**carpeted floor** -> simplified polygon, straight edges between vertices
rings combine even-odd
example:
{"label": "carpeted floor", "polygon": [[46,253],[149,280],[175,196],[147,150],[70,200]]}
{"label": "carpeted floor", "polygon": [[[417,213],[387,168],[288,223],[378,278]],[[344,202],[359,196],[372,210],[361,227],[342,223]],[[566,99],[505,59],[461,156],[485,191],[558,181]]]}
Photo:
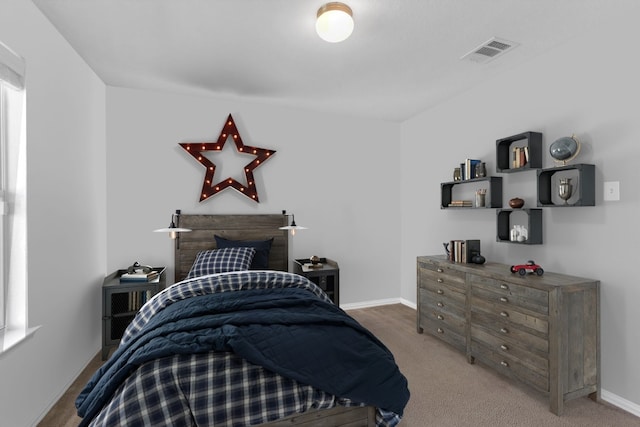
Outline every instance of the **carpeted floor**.
{"label": "carpeted floor", "polygon": [[[415,310],[398,304],[350,311],[348,312],[387,345],[394,355],[401,370],[408,380],[412,398],[407,406],[401,426],[406,427],[478,427],[483,426],[536,427],[601,427],[605,426],[628,427],[640,427],[640,419],[612,406],[594,402],[587,398],[581,398],[566,402],[564,415],[560,418],[551,413],[545,396],[525,386],[503,377],[479,364],[468,364],[464,355],[436,339],[416,332]],[[38,426],[45,427],[76,427],[79,421],[73,405],[75,398],[90,376],[102,363],[97,355],[84,372]]]}

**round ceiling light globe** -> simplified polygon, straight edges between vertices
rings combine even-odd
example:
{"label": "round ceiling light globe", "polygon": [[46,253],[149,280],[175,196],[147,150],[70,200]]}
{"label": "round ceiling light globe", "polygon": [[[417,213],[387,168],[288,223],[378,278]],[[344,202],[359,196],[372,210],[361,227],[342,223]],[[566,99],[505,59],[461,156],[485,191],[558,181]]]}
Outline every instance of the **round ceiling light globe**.
{"label": "round ceiling light globe", "polygon": [[316,25],[316,30],[319,36],[324,40],[328,42],[335,43],[343,41],[349,37],[352,33],[354,28],[354,22],[352,16],[351,10],[348,6],[341,3],[334,2],[326,4],[318,10]]}

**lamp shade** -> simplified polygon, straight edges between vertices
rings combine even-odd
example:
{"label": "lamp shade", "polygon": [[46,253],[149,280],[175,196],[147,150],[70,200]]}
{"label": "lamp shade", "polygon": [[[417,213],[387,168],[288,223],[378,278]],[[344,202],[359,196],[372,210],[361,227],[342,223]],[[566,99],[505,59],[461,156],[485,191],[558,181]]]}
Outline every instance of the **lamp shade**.
{"label": "lamp shade", "polygon": [[331,2],[322,6],[317,13],[316,30],[319,36],[324,40],[328,42],[335,43],[343,41],[349,37],[352,33],[354,28],[354,23],[352,11],[350,7],[343,3],[337,2]]}
{"label": "lamp shade", "polygon": [[175,224],[173,227],[169,227],[160,229],[153,230],[154,232],[158,232],[169,233],[171,238],[174,239],[178,236],[177,235],[176,233],[181,232],[190,232],[193,230],[189,229],[176,227]]}
{"label": "lamp shade", "polygon": [[175,240],[178,232],[191,232],[191,229],[178,227],[175,224],[175,220],[180,214],[180,210],[176,210],[176,214],[172,214],[170,225],[168,227],[152,230],[155,232],[166,233],[170,233],[170,237]]}
{"label": "lamp shade", "polygon": [[303,230],[307,229],[307,227],[299,226],[296,224],[294,214],[287,214],[285,209],[281,212],[286,216],[291,216],[292,218],[290,225],[279,227],[280,230],[289,230],[292,236],[294,236],[295,235],[297,230]]}

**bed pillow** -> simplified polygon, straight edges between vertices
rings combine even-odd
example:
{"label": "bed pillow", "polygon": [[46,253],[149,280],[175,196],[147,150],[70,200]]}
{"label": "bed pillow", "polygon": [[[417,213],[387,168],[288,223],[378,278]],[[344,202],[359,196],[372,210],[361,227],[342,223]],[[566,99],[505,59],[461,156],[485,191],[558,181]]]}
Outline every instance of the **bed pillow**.
{"label": "bed pillow", "polygon": [[273,240],[273,238],[262,240],[248,241],[250,240],[230,240],[214,234],[217,248],[245,247],[251,247],[255,249],[255,255],[251,264],[250,269],[255,270],[263,270],[268,269],[269,255]]}
{"label": "bed pillow", "polygon": [[209,274],[248,270],[256,252],[254,248],[248,247],[236,247],[232,248],[228,248],[203,251],[199,252],[187,276],[187,279],[201,276]]}

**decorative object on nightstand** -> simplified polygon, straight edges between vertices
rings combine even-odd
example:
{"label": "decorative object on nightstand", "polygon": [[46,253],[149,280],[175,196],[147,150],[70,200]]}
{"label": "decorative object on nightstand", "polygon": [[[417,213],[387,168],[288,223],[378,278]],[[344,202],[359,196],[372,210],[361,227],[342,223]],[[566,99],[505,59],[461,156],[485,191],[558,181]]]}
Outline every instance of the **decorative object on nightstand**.
{"label": "decorative object on nightstand", "polygon": [[122,274],[129,274],[128,269],[118,270],[104,278],[102,289],[102,313],[102,349],[101,356],[103,361],[107,359],[110,349],[117,346],[126,328],[139,310],[150,298],[165,287],[165,267],[152,267],[151,273],[156,273],[156,277],[152,280],[136,281],[121,281]]}
{"label": "decorative object on nightstand", "polygon": [[339,267],[336,261],[322,257],[317,260],[317,266],[314,266],[310,258],[302,259],[295,259],[293,265],[293,272],[307,278],[321,288],[335,304],[339,306]]}

